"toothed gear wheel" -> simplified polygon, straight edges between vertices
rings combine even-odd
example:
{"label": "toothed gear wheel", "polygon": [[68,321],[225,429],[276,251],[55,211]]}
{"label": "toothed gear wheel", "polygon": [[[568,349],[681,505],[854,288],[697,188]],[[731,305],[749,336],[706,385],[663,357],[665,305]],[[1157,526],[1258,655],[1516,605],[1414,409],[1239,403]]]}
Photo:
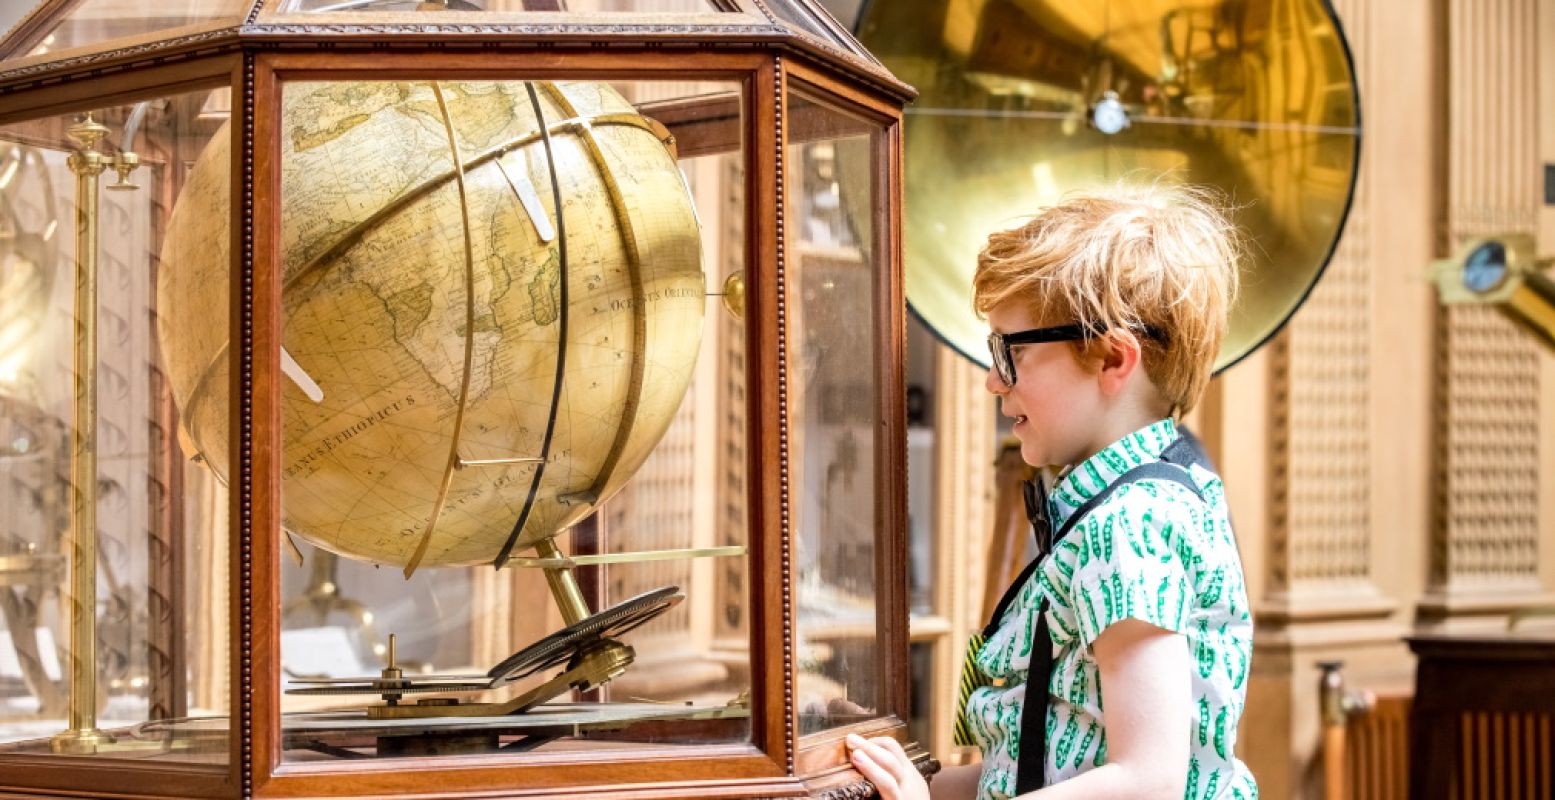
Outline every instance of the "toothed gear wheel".
{"label": "toothed gear wheel", "polygon": [[542,670],[568,662],[577,653],[596,641],[616,638],[651,620],[683,600],[684,596],[675,585],[652,590],[631,598],[532,643],[495,666],[488,673],[494,687],[515,681]]}

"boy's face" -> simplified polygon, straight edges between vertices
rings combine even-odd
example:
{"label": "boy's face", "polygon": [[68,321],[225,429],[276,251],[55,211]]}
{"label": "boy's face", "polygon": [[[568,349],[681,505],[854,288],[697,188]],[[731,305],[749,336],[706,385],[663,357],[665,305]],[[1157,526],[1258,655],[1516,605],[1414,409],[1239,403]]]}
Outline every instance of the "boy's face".
{"label": "boy's face", "polygon": [[[1000,400],[1002,414],[1015,420],[1013,431],[1020,441],[1023,460],[1033,466],[1064,466],[1077,463],[1091,454],[1092,439],[1102,410],[1100,389],[1096,373],[1085,368],[1076,357],[1072,344],[1067,341],[1012,346],[1011,359],[1016,375],[1015,386],[1010,386],[1001,381],[996,370],[990,369],[985,382],[986,388]],[[1037,319],[1026,305],[1017,301],[1008,301],[993,308],[987,316],[993,332],[1008,334],[1031,329],[1071,323],[1075,320]]]}

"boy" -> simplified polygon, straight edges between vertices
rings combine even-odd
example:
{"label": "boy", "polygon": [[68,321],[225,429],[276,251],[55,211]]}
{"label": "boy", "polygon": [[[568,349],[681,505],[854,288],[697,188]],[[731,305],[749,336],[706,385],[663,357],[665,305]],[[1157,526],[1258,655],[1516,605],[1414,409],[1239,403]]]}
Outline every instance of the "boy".
{"label": "boy", "polygon": [[[1201,399],[1218,352],[1238,277],[1235,231],[1199,189],[1156,185],[1073,196],[1018,228],[994,234],[978,258],[974,303],[990,322],[993,363],[985,385],[998,397],[1028,464],[1063,468],[1050,495],[1036,501],[1039,542],[1051,545],[1009,592],[974,655],[977,666],[997,683],[971,692],[962,720],[984,755],[982,764],[946,769],[933,783],[933,797],[996,800],[1018,796],[1043,800],[1129,798],[1256,798],[1257,785],[1232,750],[1246,695],[1252,628],[1242,573],[1219,479],[1175,423]],[[848,738],[854,766],[888,798],[928,798],[928,788],[892,738]]]}

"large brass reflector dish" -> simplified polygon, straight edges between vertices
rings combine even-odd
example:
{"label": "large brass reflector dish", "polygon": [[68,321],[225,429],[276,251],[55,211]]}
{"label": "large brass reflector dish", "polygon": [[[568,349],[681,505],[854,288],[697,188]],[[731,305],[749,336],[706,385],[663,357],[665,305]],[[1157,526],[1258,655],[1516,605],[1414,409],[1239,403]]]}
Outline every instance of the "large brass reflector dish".
{"label": "large brass reflector dish", "polygon": [[1237,205],[1237,220],[1251,239],[1242,290],[1216,368],[1235,363],[1278,330],[1316,282],[1339,237],[1356,177],[1360,133],[1358,99],[1348,47],[1331,7],[1321,0],[1206,1],[1161,0],[873,0],[862,11],[857,25],[861,39],[893,72],[922,92],[906,116],[906,292],[913,310],[955,349],[986,366],[986,325],[971,311],[970,282],[976,255],[990,232],[1011,226],[1072,190],[1113,183],[1122,178],[1175,180],[1217,186]]}

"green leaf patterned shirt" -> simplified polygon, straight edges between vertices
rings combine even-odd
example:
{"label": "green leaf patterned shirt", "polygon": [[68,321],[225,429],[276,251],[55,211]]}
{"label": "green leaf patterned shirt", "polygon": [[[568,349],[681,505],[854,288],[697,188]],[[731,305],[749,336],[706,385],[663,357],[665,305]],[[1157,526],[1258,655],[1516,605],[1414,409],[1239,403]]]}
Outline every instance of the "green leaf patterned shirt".
{"label": "green leaf patterned shirt", "polygon": [[[1220,478],[1197,465],[1189,470],[1203,500],[1176,482],[1145,479],[1119,489],[1063,537],[1032,575],[976,657],[981,668],[1001,685],[977,689],[968,700],[966,718],[984,756],[978,800],[1004,800],[1015,795],[1021,717],[1038,606],[1044,595],[1049,601],[1048,622],[1054,655],[1047,718],[1046,785],[1051,785],[1107,763],[1107,738],[1103,726],[1103,694],[1092,644],[1111,624],[1131,617],[1183,635],[1192,655],[1192,711],[1187,800],[1251,800],[1259,795],[1250,771],[1233,753],[1238,723],[1244,708],[1250,664],[1252,626],[1240,560],[1230,525]],[[1048,497],[1048,509],[1055,531],[1086,501],[1130,469],[1155,460],[1177,436],[1176,424],[1166,418],[1130,434],[1065,473]]]}

